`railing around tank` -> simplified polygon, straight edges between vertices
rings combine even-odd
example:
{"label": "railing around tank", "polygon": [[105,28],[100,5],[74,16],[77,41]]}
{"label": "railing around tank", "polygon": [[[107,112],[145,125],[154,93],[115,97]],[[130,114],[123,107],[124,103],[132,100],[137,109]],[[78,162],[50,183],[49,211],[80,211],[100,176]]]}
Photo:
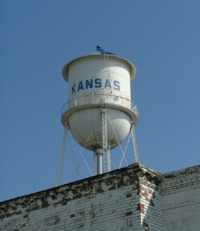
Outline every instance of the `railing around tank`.
{"label": "railing around tank", "polygon": [[65,103],[62,108],[61,111],[61,115],[66,111],[77,106],[80,106],[85,105],[110,103],[125,107],[130,109],[138,115],[138,110],[136,105],[128,99],[120,96],[105,94],[88,94],[90,95],[85,95],[71,100]]}

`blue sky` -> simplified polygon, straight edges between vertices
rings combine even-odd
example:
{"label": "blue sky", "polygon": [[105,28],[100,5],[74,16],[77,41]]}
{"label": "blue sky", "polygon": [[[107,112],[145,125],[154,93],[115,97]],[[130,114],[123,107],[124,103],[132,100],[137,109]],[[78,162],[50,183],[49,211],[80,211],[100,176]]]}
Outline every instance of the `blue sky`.
{"label": "blue sky", "polygon": [[[48,0],[23,1],[3,0],[0,3],[0,76],[1,80],[0,93],[0,201],[32,193],[53,187],[56,183],[63,133],[63,128],[60,122],[61,108],[68,99],[67,84],[62,77],[61,72],[63,66],[72,59],[93,52],[99,44],[104,49],[129,60],[134,64],[137,70],[136,78],[131,82],[132,100],[139,108],[139,121],[136,127],[136,136],[140,161],[144,165],[162,173],[168,172],[200,164],[199,152],[200,148],[200,102],[200,2],[196,0],[169,1],[147,0],[140,1],[132,0],[119,1],[109,0],[105,1],[77,0],[58,1]],[[61,184],[67,183],[74,164],[68,140],[65,155],[61,180]],[[118,166],[121,156],[120,149],[116,148],[112,152],[113,162]],[[78,169],[82,179],[91,175],[83,162]],[[129,164],[135,162],[131,142],[126,155]],[[92,170],[92,153],[87,151],[86,158]],[[70,138],[73,144],[75,156],[78,157],[78,147]],[[70,181],[78,180],[77,174]],[[124,141],[121,147],[127,146]],[[122,167],[126,166],[124,161]]]}

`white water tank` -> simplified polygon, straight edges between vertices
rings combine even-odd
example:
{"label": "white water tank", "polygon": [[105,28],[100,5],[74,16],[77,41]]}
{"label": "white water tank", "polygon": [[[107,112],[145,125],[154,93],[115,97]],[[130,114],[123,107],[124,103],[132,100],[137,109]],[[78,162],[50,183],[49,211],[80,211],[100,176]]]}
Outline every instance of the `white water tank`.
{"label": "white water tank", "polygon": [[107,120],[107,126],[108,144],[111,150],[124,141],[130,131],[132,124],[136,125],[138,118],[138,113],[136,105],[131,102],[131,90],[130,83],[134,78],[136,74],[136,70],[132,63],[125,59],[113,55],[93,54],[80,57],[71,61],[64,66],[62,72],[64,78],[68,83],[68,101],[62,108],[61,121],[64,127],[67,122],[70,131],[73,137],[81,146],[93,151],[99,148],[102,148],[102,121],[101,112],[102,108],[106,108],[106,113],[109,118]]}

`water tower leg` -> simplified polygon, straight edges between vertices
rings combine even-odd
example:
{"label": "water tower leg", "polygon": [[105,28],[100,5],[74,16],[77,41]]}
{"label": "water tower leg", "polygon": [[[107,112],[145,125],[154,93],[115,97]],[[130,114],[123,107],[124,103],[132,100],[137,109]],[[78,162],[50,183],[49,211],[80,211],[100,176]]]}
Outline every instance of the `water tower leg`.
{"label": "water tower leg", "polygon": [[135,158],[135,162],[138,162],[139,164],[139,159],[137,147],[136,140],[136,138],[134,129],[134,125],[132,125],[131,131],[131,135],[133,146],[134,154]]}
{"label": "water tower leg", "polygon": [[97,156],[95,150],[93,153],[93,176],[97,175]]}
{"label": "water tower leg", "polygon": [[96,171],[97,169],[97,174],[102,174],[102,161],[103,153],[103,149],[96,149],[95,152],[97,160],[97,168]]}
{"label": "water tower leg", "polygon": [[102,113],[102,140],[103,156],[103,162],[104,172],[108,172],[108,164],[107,151],[108,147],[107,138],[107,115],[105,107],[104,109],[103,107],[101,111]]}
{"label": "water tower leg", "polygon": [[64,129],[63,140],[62,144],[61,153],[59,167],[58,175],[57,180],[56,187],[59,186],[60,182],[61,175],[63,162],[64,156],[65,147],[67,135],[67,132],[68,128],[67,123]]}
{"label": "water tower leg", "polygon": [[108,172],[112,171],[111,170],[111,157],[110,153],[111,155],[110,149],[109,147],[106,153],[107,159],[108,168]]}

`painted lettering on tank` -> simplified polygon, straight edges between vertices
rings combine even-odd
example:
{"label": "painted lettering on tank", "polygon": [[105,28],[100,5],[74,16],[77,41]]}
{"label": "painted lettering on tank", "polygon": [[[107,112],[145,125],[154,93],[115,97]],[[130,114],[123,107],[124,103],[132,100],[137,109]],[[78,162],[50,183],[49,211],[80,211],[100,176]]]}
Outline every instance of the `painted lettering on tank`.
{"label": "painted lettering on tank", "polygon": [[97,78],[96,80],[95,78],[95,88],[101,88],[102,85],[101,80],[102,79]]}
{"label": "painted lettering on tank", "polygon": [[93,79],[89,80],[91,81],[87,80],[86,81],[86,89],[88,89],[88,87],[91,88],[93,88]]}
{"label": "painted lettering on tank", "polygon": [[[102,88],[102,80],[99,78],[95,78],[97,79],[92,80],[94,79],[86,80],[85,82],[81,81],[76,85],[77,84],[73,84],[71,87],[71,94],[73,95],[75,93],[85,89],[100,88]],[[113,81],[113,85],[112,87],[112,82],[108,79],[105,80],[105,85],[103,87],[107,89],[108,88],[120,91],[120,82],[115,80]]]}
{"label": "painted lettering on tank", "polygon": [[105,88],[108,88],[108,86],[111,90],[111,85],[109,79],[106,79],[105,86]]}
{"label": "painted lettering on tank", "polygon": [[78,86],[78,90],[77,91],[81,90],[85,90],[84,89],[82,81],[80,81]]}
{"label": "painted lettering on tank", "polygon": [[73,96],[73,93],[77,93],[75,91],[75,85],[77,84],[75,84],[70,88],[72,89],[71,93]]}
{"label": "painted lettering on tank", "polygon": [[114,86],[115,91],[116,90],[120,90],[120,85],[119,87],[120,82],[119,81],[115,81],[113,82]]}

